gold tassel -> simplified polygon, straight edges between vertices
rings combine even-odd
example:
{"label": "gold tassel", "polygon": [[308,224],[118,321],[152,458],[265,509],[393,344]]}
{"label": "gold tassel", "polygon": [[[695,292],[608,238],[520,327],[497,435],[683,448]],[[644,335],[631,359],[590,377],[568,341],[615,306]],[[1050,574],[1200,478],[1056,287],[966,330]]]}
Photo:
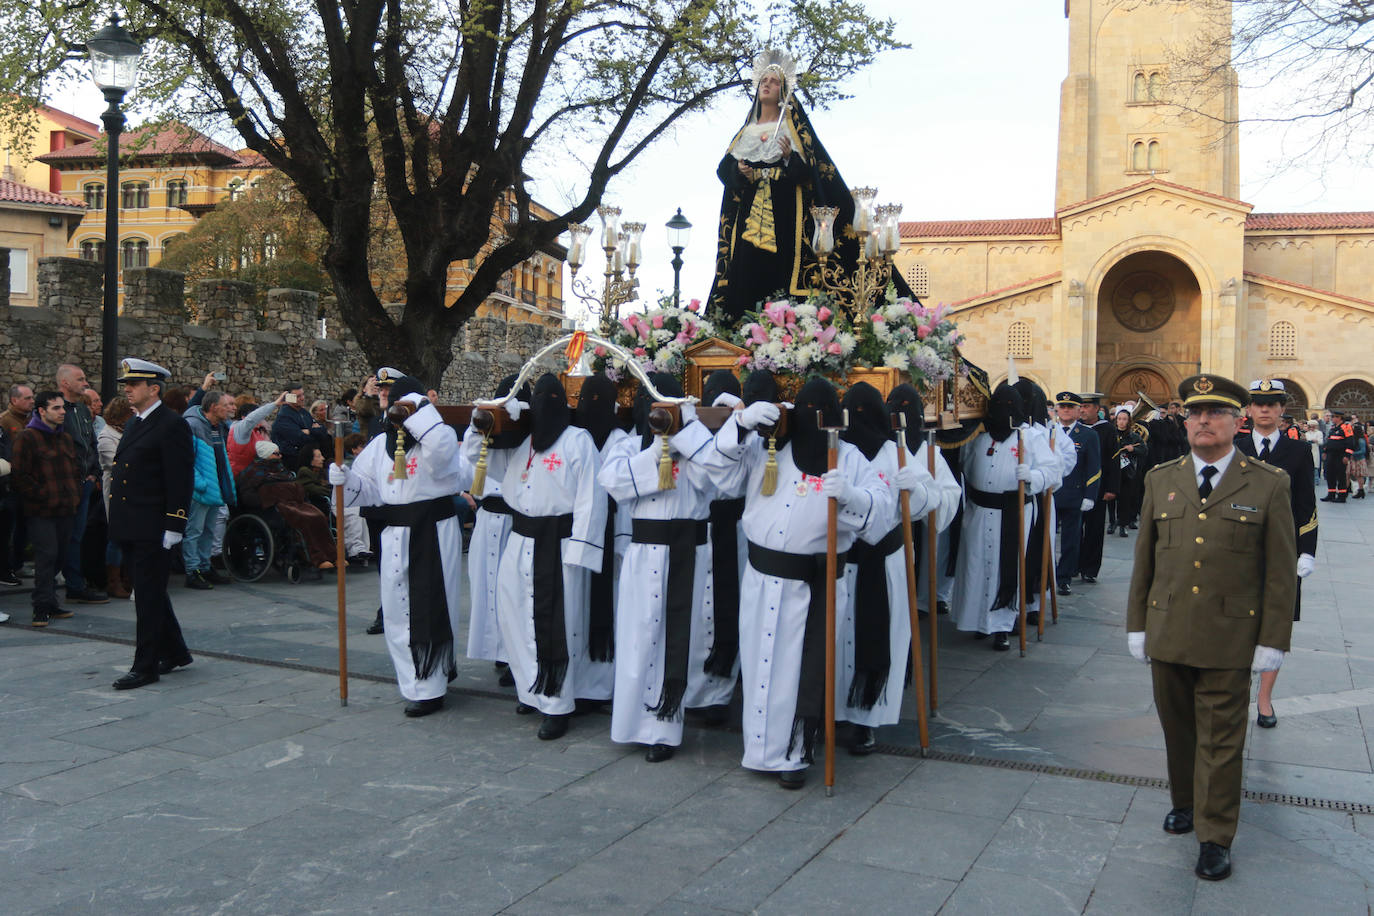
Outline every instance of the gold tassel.
{"label": "gold tassel", "polygon": [[771,436],[768,439],[768,456],[763,477],[761,491],[762,495],[769,496],[774,494],[777,486],[778,468],[776,457],[776,438]]}
{"label": "gold tassel", "polygon": [[674,463],[670,453],[669,441],[667,436],[660,436],[662,447],[659,463],[659,490],[669,490],[677,488],[673,472]]}
{"label": "gold tassel", "polygon": [[397,434],[396,447],[394,457],[393,479],[407,479],[404,439],[405,434],[403,429],[397,428]]}
{"label": "gold tassel", "polygon": [[475,466],[474,477],[470,492],[474,499],[480,499],[484,488],[488,465],[488,445],[490,440],[490,436],[484,436],[482,440],[478,459]]}

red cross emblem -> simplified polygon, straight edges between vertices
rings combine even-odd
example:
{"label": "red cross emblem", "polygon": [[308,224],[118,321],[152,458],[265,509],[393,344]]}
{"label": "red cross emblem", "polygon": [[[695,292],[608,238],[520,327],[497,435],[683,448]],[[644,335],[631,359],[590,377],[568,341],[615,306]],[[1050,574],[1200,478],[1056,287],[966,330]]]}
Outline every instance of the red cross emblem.
{"label": "red cross emblem", "polygon": [[556,453],[551,453],[542,460],[544,465],[549,472],[552,472],[559,468],[563,463]]}
{"label": "red cross emblem", "polygon": [[677,460],[673,460],[672,465],[672,475],[675,482],[676,482],[679,476],[680,470]]}
{"label": "red cross emblem", "polygon": [[808,485],[816,492],[820,492],[822,488],[823,478],[819,476],[812,476],[804,473],[802,476],[803,485]]}
{"label": "red cross emblem", "polygon": [[414,457],[410,457],[406,464],[407,474],[414,477],[418,464],[418,460]]}
{"label": "red cross emblem", "polygon": [[889,483],[888,479],[884,473],[879,470],[878,475],[885,484]]}

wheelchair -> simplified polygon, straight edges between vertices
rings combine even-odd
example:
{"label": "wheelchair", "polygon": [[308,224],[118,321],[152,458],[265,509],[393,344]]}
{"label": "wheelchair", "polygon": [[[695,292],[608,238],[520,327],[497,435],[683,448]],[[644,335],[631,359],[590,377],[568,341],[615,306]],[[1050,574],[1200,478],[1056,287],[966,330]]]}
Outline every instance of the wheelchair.
{"label": "wheelchair", "polygon": [[310,562],[303,536],[288,525],[274,509],[261,510],[243,510],[231,515],[226,527],[223,544],[223,554],[227,570],[235,581],[256,582],[274,567],[283,573],[288,582],[294,585],[306,578],[321,578]]}

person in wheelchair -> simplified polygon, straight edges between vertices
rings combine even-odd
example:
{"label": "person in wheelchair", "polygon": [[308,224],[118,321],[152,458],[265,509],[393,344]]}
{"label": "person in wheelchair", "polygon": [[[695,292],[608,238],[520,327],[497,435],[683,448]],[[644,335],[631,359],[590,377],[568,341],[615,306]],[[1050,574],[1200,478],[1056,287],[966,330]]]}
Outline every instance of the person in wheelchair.
{"label": "person in wheelchair", "polygon": [[304,489],[307,500],[329,518],[332,489],[324,479],[326,460],[325,455],[321,447],[313,442],[309,442],[304,446],[299,454],[300,463],[295,473],[296,479]]}
{"label": "person in wheelchair", "polygon": [[255,511],[275,508],[285,522],[301,534],[305,542],[311,564],[319,569],[332,569],[336,549],[325,514],[308,501],[305,488],[283,464],[280,450],[275,443],[264,441],[256,444],[257,459],[240,473],[236,481],[241,507]]}

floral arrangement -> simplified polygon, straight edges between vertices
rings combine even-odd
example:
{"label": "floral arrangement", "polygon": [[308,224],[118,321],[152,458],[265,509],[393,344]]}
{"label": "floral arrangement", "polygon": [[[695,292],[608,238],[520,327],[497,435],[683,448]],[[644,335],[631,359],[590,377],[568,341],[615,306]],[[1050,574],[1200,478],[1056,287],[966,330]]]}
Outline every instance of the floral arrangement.
{"label": "floral arrangement", "polygon": [[[656,309],[628,315],[621,319],[612,341],[631,354],[645,372],[664,372],[681,379],[686,371],[686,348],[699,341],[716,335],[715,326],[701,315],[701,301],[694,299],[684,307],[673,307],[671,298],[665,298]],[[612,355],[603,345],[593,347],[593,366],[596,371],[604,371],[609,379],[618,382],[629,374],[624,361]]]}
{"label": "floral arrangement", "polygon": [[962,341],[955,322],[945,317],[945,304],[930,309],[908,298],[895,299],[876,307],[869,316],[870,334],[864,335],[858,357],[874,366],[885,366],[907,372],[918,388],[928,388],[940,381],[950,380],[954,371],[955,349]]}
{"label": "floral arrangement", "polygon": [[738,361],[745,369],[760,369],[803,376],[813,373],[843,375],[853,363],[857,343],[855,335],[840,325],[834,312],[824,301],[818,299],[800,303],[783,300],[766,303],[753,320],[739,327],[740,344],[751,351]]}

